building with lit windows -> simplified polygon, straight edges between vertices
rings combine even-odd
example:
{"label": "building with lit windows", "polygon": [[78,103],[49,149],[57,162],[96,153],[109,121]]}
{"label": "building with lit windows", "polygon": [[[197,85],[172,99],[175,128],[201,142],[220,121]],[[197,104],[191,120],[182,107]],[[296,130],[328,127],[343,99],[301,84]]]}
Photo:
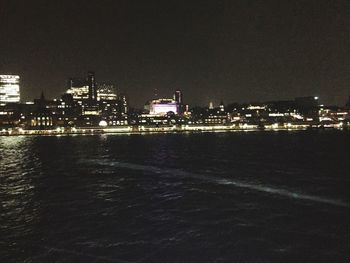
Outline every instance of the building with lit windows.
{"label": "building with lit windows", "polygon": [[114,85],[110,84],[102,83],[103,84],[99,84],[97,90],[97,101],[101,101],[105,100],[106,101],[117,100],[118,98],[118,97],[115,91]]}
{"label": "building with lit windows", "polygon": [[20,77],[17,75],[0,75],[0,105],[4,105],[8,103],[19,103],[20,101]]}
{"label": "building with lit windows", "polygon": [[69,86],[67,91],[66,92],[67,94],[71,94],[73,98],[73,100],[77,101],[81,106],[85,100],[86,102],[89,98],[89,86],[83,81],[76,79],[70,79],[69,82]]}
{"label": "building with lit windows", "polygon": [[73,95],[73,100],[78,101],[80,105],[88,102],[96,104],[96,102],[103,101],[109,101],[118,99],[117,93],[115,91],[114,85],[105,83],[102,83],[97,85],[95,81],[95,76],[93,72],[88,72],[87,80],[75,79],[69,79],[68,89],[65,93]]}
{"label": "building with lit windows", "polygon": [[89,90],[88,88],[89,94],[89,99],[92,104],[97,101],[97,86],[96,84],[95,73],[90,71],[88,73],[87,79],[87,83]]}
{"label": "building with lit windows", "polygon": [[30,114],[30,127],[33,129],[37,129],[41,130],[50,129],[54,126],[53,116],[53,112],[52,111],[49,107],[49,105],[51,101],[45,99],[44,93],[42,91],[40,98],[34,100],[34,109]]}

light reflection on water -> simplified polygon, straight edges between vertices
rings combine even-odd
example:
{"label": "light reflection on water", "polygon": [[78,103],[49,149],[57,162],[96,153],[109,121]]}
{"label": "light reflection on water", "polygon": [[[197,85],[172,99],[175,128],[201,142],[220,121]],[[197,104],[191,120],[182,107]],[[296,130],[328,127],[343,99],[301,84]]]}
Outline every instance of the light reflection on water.
{"label": "light reflection on water", "polygon": [[40,167],[40,160],[31,149],[32,143],[30,138],[22,136],[13,136],[9,137],[0,137],[0,177],[1,221],[2,228],[1,231],[1,241],[5,241],[5,247],[3,251],[10,250],[16,247],[21,240],[22,236],[29,235],[34,232],[33,225],[37,224],[40,220],[40,200],[35,200],[35,189],[36,185],[34,181],[38,170]]}
{"label": "light reflection on water", "polygon": [[262,262],[310,262],[321,261],[346,262],[349,258],[345,251],[349,251],[350,215],[348,207],[343,207],[332,201],[340,200],[346,204],[350,202],[347,156],[337,149],[350,142],[350,133],[321,133],[311,134],[301,133],[264,133],[148,135],[50,136],[0,137],[0,196],[1,200],[0,235],[0,258],[7,262],[95,261],[130,262],[140,261],[161,262],[215,261]]}

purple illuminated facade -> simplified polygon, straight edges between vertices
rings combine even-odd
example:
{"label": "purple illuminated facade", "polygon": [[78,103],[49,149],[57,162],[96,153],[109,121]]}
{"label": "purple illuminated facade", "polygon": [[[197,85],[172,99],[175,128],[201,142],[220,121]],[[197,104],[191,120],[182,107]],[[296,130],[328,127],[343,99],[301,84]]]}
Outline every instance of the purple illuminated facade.
{"label": "purple illuminated facade", "polygon": [[150,114],[159,115],[164,115],[168,113],[169,112],[173,112],[174,114],[178,114],[179,110],[179,104],[174,101],[170,99],[158,99],[160,100],[155,100],[151,101],[150,106]]}

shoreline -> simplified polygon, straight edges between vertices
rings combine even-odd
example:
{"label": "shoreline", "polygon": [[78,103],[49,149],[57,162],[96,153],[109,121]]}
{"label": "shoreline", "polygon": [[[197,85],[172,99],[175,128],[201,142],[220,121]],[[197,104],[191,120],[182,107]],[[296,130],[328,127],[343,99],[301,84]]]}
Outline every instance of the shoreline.
{"label": "shoreline", "polygon": [[317,130],[347,130],[348,126],[336,125],[328,127],[313,125],[296,125],[292,126],[288,125],[280,126],[272,125],[263,127],[259,127],[256,125],[244,125],[240,127],[234,126],[194,126],[185,125],[181,126],[152,127],[142,126],[131,126],[109,127],[96,127],[62,128],[39,130],[27,130],[19,128],[7,129],[0,130],[0,136],[28,136],[32,135],[39,136],[75,135],[77,135],[122,134],[138,134],[181,133],[192,133],[215,132],[250,132],[279,131],[294,131]]}

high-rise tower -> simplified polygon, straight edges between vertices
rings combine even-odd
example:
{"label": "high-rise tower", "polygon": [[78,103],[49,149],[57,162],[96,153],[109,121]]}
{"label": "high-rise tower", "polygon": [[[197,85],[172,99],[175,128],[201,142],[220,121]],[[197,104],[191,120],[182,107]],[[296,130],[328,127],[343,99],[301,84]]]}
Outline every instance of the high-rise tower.
{"label": "high-rise tower", "polygon": [[95,77],[95,73],[90,71],[88,73],[87,82],[89,89],[89,100],[92,102],[96,102],[97,100],[97,89]]}
{"label": "high-rise tower", "polygon": [[20,82],[20,77],[17,75],[0,75],[0,104],[12,103],[16,103],[20,102],[20,85],[19,80]]}
{"label": "high-rise tower", "polygon": [[174,98],[175,102],[176,102],[181,105],[182,103],[183,105],[183,96],[181,90],[176,90],[174,93]]}

